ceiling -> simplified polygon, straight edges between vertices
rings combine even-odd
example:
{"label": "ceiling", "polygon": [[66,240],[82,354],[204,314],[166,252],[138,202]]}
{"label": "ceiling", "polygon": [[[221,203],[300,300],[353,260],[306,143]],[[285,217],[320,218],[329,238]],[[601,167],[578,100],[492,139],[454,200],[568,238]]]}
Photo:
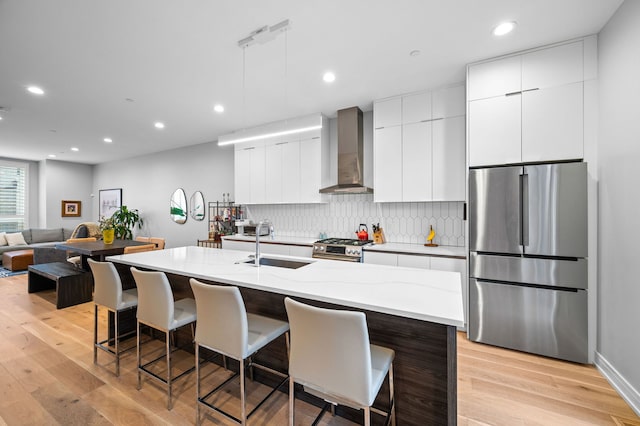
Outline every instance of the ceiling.
{"label": "ceiling", "polygon": [[[94,164],[217,140],[217,136],[246,127],[317,112],[334,117],[338,109],[356,105],[366,111],[372,109],[372,100],[465,80],[465,64],[511,52],[599,32],[623,0],[397,0],[327,0],[323,2],[292,0],[183,1],[161,0],[0,0],[0,107],[7,109],[0,121],[0,157],[41,160],[54,153],[57,160]],[[237,42],[264,25],[271,26],[286,19],[291,21],[290,29],[269,42],[241,49]],[[490,33],[493,27],[505,19],[519,22],[514,33],[498,39]],[[46,90],[43,96],[31,95],[24,88],[35,84]],[[321,78],[328,69],[336,73],[335,83],[327,84]],[[225,106],[223,114],[212,111],[216,102]],[[163,130],[154,129],[155,120],[167,124]],[[110,144],[103,142],[105,136],[114,139]],[[408,55],[418,49],[419,56]]]}

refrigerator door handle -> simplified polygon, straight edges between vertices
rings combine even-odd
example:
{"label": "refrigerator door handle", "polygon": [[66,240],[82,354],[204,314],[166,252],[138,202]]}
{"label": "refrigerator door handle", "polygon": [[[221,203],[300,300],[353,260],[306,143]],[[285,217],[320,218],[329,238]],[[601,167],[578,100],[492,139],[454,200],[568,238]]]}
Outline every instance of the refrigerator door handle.
{"label": "refrigerator door handle", "polygon": [[520,199],[521,217],[521,224],[522,228],[521,233],[521,243],[524,247],[528,246],[529,242],[529,178],[528,174],[524,173],[520,176],[520,193],[521,201]]}

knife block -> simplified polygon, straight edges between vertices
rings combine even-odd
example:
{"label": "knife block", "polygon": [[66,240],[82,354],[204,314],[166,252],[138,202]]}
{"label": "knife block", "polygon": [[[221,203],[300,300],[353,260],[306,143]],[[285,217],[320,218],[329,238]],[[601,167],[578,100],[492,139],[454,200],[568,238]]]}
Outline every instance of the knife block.
{"label": "knife block", "polygon": [[382,228],[378,228],[378,230],[377,231],[373,233],[373,238],[374,244],[381,244],[385,243],[385,240],[383,230]]}

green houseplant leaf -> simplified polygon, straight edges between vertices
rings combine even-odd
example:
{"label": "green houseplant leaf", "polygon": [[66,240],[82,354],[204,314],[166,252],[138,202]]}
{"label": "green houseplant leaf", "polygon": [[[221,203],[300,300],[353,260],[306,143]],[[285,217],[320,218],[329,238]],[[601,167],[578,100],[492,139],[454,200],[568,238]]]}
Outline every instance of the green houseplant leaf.
{"label": "green houseplant leaf", "polygon": [[132,229],[137,224],[138,228],[141,228],[143,224],[143,219],[140,217],[137,209],[130,209],[125,205],[123,205],[113,213],[112,217],[114,225],[116,239],[133,239]]}

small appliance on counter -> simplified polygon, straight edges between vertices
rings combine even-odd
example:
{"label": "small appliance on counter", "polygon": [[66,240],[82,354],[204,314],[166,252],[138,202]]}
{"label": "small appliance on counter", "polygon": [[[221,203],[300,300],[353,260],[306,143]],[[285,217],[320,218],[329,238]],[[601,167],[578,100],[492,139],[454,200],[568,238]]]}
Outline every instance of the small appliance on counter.
{"label": "small appliance on counter", "polygon": [[313,245],[313,249],[312,258],[316,258],[356,262],[362,262],[363,255],[362,246],[372,244],[372,240],[349,239],[335,238],[328,238],[317,241]]}
{"label": "small appliance on counter", "polygon": [[[256,236],[256,231],[257,225],[253,223],[249,224],[251,225],[244,225],[244,235],[249,236]],[[271,232],[269,227],[266,227],[264,225],[260,231],[260,236],[268,236]]]}
{"label": "small appliance on counter", "polygon": [[366,224],[360,224],[358,230],[355,232],[358,238],[358,240],[368,240],[369,238],[368,229]]}

